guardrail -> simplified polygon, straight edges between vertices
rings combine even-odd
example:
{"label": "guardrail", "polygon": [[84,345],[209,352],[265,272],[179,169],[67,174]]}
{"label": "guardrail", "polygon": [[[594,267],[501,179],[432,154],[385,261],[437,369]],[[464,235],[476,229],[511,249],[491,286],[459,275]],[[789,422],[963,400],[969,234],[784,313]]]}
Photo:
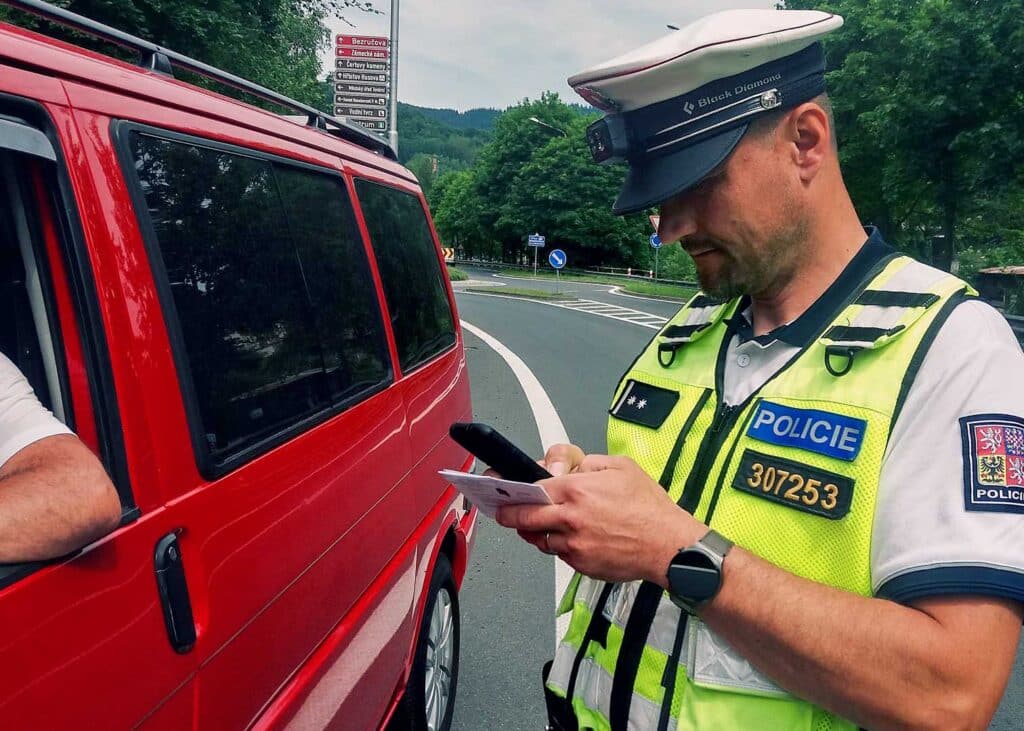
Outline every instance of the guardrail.
{"label": "guardrail", "polygon": [[[594,268],[578,269],[564,268],[560,271],[564,274],[570,274],[580,276],[595,275],[626,280],[641,281],[654,281],[652,270],[633,268],[595,267]],[[470,266],[478,268],[500,271],[519,271],[533,274],[533,265],[518,265],[499,262],[487,262],[472,260],[456,259],[450,262],[455,266]],[[676,285],[695,289],[699,288],[699,284],[695,282],[662,278],[655,280],[660,284]],[[546,264],[537,266],[539,271],[550,272],[550,268]]]}

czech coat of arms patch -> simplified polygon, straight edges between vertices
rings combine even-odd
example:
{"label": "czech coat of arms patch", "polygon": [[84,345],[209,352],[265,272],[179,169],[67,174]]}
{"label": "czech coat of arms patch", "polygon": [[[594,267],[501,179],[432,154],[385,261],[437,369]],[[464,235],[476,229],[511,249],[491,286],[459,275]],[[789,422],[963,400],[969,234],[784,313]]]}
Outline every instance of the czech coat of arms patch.
{"label": "czech coat of arms patch", "polygon": [[972,511],[986,511],[1024,513],[1024,418],[1000,414],[986,414],[960,418],[963,445],[965,508]]}

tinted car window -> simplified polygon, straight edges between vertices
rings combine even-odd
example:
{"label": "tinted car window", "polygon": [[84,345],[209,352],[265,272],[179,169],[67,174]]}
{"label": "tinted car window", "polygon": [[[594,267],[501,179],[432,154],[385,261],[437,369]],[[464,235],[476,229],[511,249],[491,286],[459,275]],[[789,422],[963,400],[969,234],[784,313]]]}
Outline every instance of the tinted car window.
{"label": "tinted car window", "polygon": [[399,360],[403,370],[409,370],[455,343],[455,328],[444,281],[444,276],[426,216],[418,198],[402,191],[360,179],[356,186],[382,280],[398,349]]}
{"label": "tinted car window", "polygon": [[341,181],[302,169],[276,166],[275,169],[290,227],[293,232],[323,348],[324,363],[332,399],[339,400],[379,382],[386,376],[389,364],[380,310],[365,251],[345,188]]}
{"label": "tinted car window", "polygon": [[363,251],[352,243],[353,233],[343,187],[337,179],[238,154],[136,133],[131,136],[135,167],[147,205],[173,301],[206,449],[216,460],[237,452],[323,409],[362,386],[386,379],[381,323]]}

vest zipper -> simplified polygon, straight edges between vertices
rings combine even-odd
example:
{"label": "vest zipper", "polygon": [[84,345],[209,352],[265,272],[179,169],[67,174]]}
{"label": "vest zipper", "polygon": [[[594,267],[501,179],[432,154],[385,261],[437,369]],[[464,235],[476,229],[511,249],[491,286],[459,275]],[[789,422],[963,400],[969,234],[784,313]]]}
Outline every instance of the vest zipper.
{"label": "vest zipper", "polygon": [[[710,527],[712,516],[716,507],[720,493],[723,487],[728,468],[732,461],[737,447],[741,439],[737,438],[730,447],[729,452],[723,464],[723,468],[720,472],[707,512],[702,521]],[[750,412],[740,432],[741,435],[752,417],[757,410],[756,404],[762,399],[756,397],[754,408],[750,409]],[[745,410],[751,399],[747,399],[742,405],[735,407],[736,411],[741,412]]]}
{"label": "vest zipper", "polygon": [[742,410],[742,406],[732,406],[721,402],[716,409],[712,424],[698,454],[694,468],[689,477],[679,504],[683,509],[692,514],[700,502],[703,492],[704,484],[710,465],[732,427],[735,414]]}

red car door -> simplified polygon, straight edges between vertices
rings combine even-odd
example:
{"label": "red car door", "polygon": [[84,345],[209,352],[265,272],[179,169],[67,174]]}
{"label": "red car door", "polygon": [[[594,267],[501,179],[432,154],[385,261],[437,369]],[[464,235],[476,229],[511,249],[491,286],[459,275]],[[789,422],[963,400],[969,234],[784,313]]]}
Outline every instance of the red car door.
{"label": "red car door", "polygon": [[[33,383],[37,393],[103,460],[122,496],[123,520],[120,529],[75,554],[44,565],[0,566],[0,621],[9,630],[0,648],[1,685],[0,712],[4,728],[126,728],[149,718],[158,707],[187,720],[191,715],[189,687],[198,665],[195,654],[178,654],[171,646],[156,589],[153,549],[176,525],[147,483],[139,480],[126,468],[121,411],[130,400],[112,366],[111,345],[118,340],[117,324],[99,296],[107,286],[96,265],[112,237],[99,197],[83,167],[81,145],[60,83],[51,76],[0,63],[0,115],[6,127],[0,141],[0,226],[7,227],[0,239],[5,267],[3,284],[9,300],[3,316],[10,358],[27,372],[44,374]],[[19,45],[7,39],[5,52],[16,56]],[[18,138],[33,138],[33,145],[18,145]]]}

